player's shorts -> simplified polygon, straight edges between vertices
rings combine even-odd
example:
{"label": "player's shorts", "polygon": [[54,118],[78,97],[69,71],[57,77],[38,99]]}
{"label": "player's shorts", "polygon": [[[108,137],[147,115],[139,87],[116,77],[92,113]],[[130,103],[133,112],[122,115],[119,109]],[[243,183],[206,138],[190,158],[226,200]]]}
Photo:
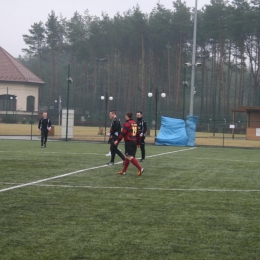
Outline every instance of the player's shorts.
{"label": "player's shorts", "polygon": [[125,155],[127,156],[131,156],[135,157],[137,146],[136,142],[134,141],[125,141]]}

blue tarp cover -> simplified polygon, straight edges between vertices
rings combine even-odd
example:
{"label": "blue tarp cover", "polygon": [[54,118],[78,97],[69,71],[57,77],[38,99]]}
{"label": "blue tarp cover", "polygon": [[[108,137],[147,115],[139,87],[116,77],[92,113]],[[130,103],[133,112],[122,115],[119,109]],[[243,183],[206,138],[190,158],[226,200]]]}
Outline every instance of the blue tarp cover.
{"label": "blue tarp cover", "polygon": [[162,116],[161,119],[161,127],[158,135],[156,139],[156,145],[182,146],[194,146],[195,142],[196,126],[198,120],[198,116],[187,116],[187,118],[186,123],[184,120],[180,119],[166,117]]}
{"label": "blue tarp cover", "polygon": [[179,146],[186,146],[186,145],[188,138],[186,132],[186,128],[185,121],[181,119],[179,119],[161,116],[161,127],[158,135],[156,139],[156,145],[160,145]]}
{"label": "blue tarp cover", "polygon": [[194,146],[195,144],[196,125],[198,120],[198,116],[187,116],[186,125],[186,131],[188,138],[187,142],[187,146]]}

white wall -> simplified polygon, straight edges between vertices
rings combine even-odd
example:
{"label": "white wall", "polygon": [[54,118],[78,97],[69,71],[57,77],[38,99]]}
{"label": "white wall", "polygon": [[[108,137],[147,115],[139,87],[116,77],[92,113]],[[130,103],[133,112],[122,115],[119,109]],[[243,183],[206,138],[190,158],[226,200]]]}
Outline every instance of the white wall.
{"label": "white wall", "polygon": [[30,96],[34,96],[35,98],[35,110],[36,114],[38,111],[39,91],[39,85],[37,84],[16,83],[9,82],[0,82],[0,95],[8,94],[17,96],[17,104],[16,111],[19,112],[26,112],[27,104],[27,97]]}

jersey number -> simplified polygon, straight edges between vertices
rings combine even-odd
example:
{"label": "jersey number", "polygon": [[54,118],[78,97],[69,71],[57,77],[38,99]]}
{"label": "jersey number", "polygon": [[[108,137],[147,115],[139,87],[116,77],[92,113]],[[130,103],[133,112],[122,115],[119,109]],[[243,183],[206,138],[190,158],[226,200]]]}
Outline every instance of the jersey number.
{"label": "jersey number", "polygon": [[132,135],[135,136],[136,136],[137,132],[137,126],[133,126],[132,129]]}

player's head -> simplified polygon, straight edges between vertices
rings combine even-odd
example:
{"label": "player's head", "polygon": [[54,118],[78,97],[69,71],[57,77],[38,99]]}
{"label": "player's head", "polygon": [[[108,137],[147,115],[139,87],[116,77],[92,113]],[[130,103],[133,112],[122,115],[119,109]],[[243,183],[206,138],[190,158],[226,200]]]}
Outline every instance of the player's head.
{"label": "player's head", "polygon": [[138,118],[142,118],[142,111],[137,111],[136,116]]}
{"label": "player's head", "polygon": [[43,118],[47,118],[47,112],[43,112]]}
{"label": "player's head", "polygon": [[111,110],[109,113],[110,120],[111,119],[112,119],[116,117],[116,111],[115,110]]}
{"label": "player's head", "polygon": [[131,112],[127,112],[125,115],[126,120],[132,119],[133,117],[133,113]]}

